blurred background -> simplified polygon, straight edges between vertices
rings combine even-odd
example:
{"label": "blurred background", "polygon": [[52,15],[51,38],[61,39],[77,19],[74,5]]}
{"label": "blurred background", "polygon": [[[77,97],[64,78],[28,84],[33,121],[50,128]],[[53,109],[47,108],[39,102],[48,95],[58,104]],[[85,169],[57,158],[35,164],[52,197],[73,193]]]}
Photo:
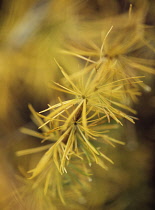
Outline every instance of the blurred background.
{"label": "blurred background", "polygon": [[[74,73],[80,69],[80,65],[76,58],[65,55],[61,53],[61,49],[68,44],[73,43],[82,43],[86,38],[94,20],[97,22],[103,19],[117,16],[128,12],[131,3],[135,10],[141,7],[144,2],[147,5],[145,17],[145,24],[149,25],[151,30],[151,37],[154,37],[155,15],[155,0],[142,1],[136,0],[131,1],[127,0],[51,0],[0,0],[0,164],[0,209],[14,209],[8,205],[8,198],[12,201],[12,205],[18,209],[46,209],[53,209],[56,207],[38,207],[35,205],[30,207],[30,197],[27,196],[26,203],[23,204],[14,191],[18,190],[18,186],[22,184],[16,179],[16,175],[21,176],[23,172],[20,166],[24,165],[25,171],[32,167],[35,161],[33,157],[28,157],[16,158],[15,151],[25,148],[29,148],[39,144],[35,138],[22,134],[19,129],[24,126],[30,128],[37,129],[30,118],[30,112],[27,105],[31,103],[37,112],[46,108],[48,103],[55,103],[57,99],[57,94],[48,86],[51,81],[57,81],[62,77],[54,61],[54,58],[64,66],[68,73]],[[83,209],[110,210],[150,210],[155,209],[154,194],[155,196],[155,156],[154,152],[155,144],[155,79],[154,75],[148,75],[146,81],[147,85],[151,86],[151,91],[143,91],[138,103],[133,106],[137,110],[139,119],[134,126],[127,122],[123,127],[113,134],[127,143],[124,147],[120,146],[114,149],[109,149],[108,153],[115,162],[115,165],[106,172],[97,166],[93,166],[94,176],[92,183],[92,190],[87,192],[86,196],[86,201],[80,200],[78,206],[64,207],[58,204],[58,209],[68,209],[79,210]],[[149,52],[151,59],[154,59],[154,51]],[[151,38],[150,45],[155,46],[155,44]],[[34,197],[34,203],[38,202],[38,198]],[[92,28],[94,31],[99,29]]]}

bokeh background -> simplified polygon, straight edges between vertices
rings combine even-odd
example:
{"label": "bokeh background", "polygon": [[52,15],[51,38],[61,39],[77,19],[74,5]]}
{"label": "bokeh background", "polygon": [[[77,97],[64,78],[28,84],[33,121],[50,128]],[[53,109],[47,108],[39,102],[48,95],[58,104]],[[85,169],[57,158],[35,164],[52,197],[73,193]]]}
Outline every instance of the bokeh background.
{"label": "bokeh background", "polygon": [[[91,21],[115,16],[128,12],[130,3],[133,3],[133,8],[138,9],[145,1],[135,0],[131,1],[127,0],[79,0],[75,1],[71,0],[0,0],[0,209],[13,209],[13,207],[20,210],[25,209],[38,209],[36,205],[30,207],[32,196],[26,198],[26,203],[23,203],[14,192],[17,191],[20,184],[16,178],[16,175],[20,176],[23,172],[19,166],[24,165],[26,170],[32,167],[32,162],[35,162],[34,157],[27,157],[17,158],[14,152],[22,148],[28,148],[39,144],[36,139],[23,134],[19,131],[22,126],[36,129],[30,118],[30,112],[28,108],[28,104],[32,104],[34,108],[38,111],[45,109],[50,102],[54,103],[57,97],[55,92],[49,88],[49,82],[53,80],[58,81],[61,75],[53,59],[56,58],[67,69],[68,73],[73,73],[79,69],[80,65],[74,57],[70,58],[60,52],[67,43],[78,42],[82,40],[86,40],[87,31],[91,26]],[[114,135],[126,142],[125,146],[120,146],[113,150],[109,148],[109,153],[113,160],[115,160],[115,165],[106,172],[94,165],[94,177],[92,183],[92,190],[86,194],[86,203],[83,199],[79,201],[79,206],[65,207],[58,205],[58,209],[69,209],[123,210],[151,210],[155,209],[154,195],[155,195],[155,155],[154,151],[155,147],[155,79],[154,75],[148,75],[146,82],[152,89],[147,92],[143,91],[138,103],[133,106],[138,112],[138,120],[134,126],[127,122],[124,125],[123,129],[119,129]],[[153,29],[155,25],[155,0],[148,0],[147,4],[145,24],[149,25]],[[152,59],[155,58],[153,50],[149,54]],[[8,200],[12,203],[12,207],[9,207]],[[155,47],[155,44],[152,39],[151,45]],[[37,198],[34,198],[34,202],[38,202]],[[152,37],[155,35],[152,29]],[[31,195],[31,189],[27,192]],[[50,208],[45,206],[45,210]]]}

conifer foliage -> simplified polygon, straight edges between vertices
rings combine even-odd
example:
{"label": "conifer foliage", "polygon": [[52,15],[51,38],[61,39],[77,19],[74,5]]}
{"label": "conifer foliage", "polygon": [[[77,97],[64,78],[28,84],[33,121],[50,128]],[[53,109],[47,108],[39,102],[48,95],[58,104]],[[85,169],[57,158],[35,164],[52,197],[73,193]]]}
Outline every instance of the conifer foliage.
{"label": "conifer foliage", "polygon": [[[57,192],[64,204],[65,200],[62,195],[64,174],[69,174],[75,162],[83,164],[78,173],[74,174],[81,183],[79,176],[87,170],[91,172],[91,166],[94,162],[106,170],[108,169],[107,162],[115,163],[98,147],[97,141],[102,142],[102,150],[104,150],[105,143],[115,147],[115,145],[120,144],[124,145],[125,143],[110,136],[111,129],[115,128],[117,123],[123,126],[124,119],[134,123],[136,118],[136,111],[132,108],[132,104],[137,101],[141,94],[142,88],[148,88],[143,82],[144,73],[155,73],[154,68],[150,65],[154,64],[153,60],[146,59],[132,55],[135,51],[145,47],[149,49],[149,40],[145,40],[145,28],[148,28],[143,23],[143,15],[142,11],[135,13],[132,10],[132,5],[130,5],[129,13],[121,16],[117,17],[119,22],[113,20],[112,25],[103,20],[106,30],[110,25],[108,32],[102,28],[96,32],[95,37],[88,36],[88,41],[82,40],[83,46],[75,41],[71,44],[66,44],[65,49],[62,49],[60,53],[70,56],[76,57],[79,63],[83,63],[83,67],[75,73],[69,74],[67,72],[58,60],[54,59],[63,77],[60,81],[50,84],[51,88],[57,91],[58,99],[58,103],[51,105],[49,103],[48,108],[37,113],[30,104],[29,107],[38,126],[41,132],[36,132],[23,128],[22,131],[28,134],[38,137],[42,139],[41,143],[48,142],[47,145],[28,149],[16,152],[18,156],[26,155],[43,151],[44,152],[36,167],[29,171],[30,175],[29,179],[45,179],[44,192],[48,194],[48,189],[52,187],[54,181],[57,188]],[[62,181],[54,177],[53,168],[54,167]],[[102,33],[100,44],[96,41]],[[90,176],[88,172],[86,176]]]}
{"label": "conifer foliage", "polygon": [[[42,8],[39,3],[28,6],[31,8],[24,18],[25,23],[34,15],[33,19],[36,25],[26,31],[38,34],[35,41],[33,37],[29,43],[27,38],[22,38],[23,29],[17,17],[17,23],[13,28],[17,29],[11,33],[10,37],[19,37],[19,40],[7,37],[4,42],[14,48],[23,49],[23,56],[20,55],[21,67],[25,61],[24,55],[29,53],[31,48],[31,44],[35,43],[30,56],[31,65],[35,60],[33,57],[37,58],[36,73],[30,70],[28,74],[21,76],[18,71],[16,75],[26,81],[24,85],[29,87],[29,91],[35,90],[37,101],[44,99],[50,101],[46,109],[37,112],[31,104],[28,105],[33,123],[38,128],[35,130],[30,128],[22,127],[21,132],[29,136],[35,137],[39,141],[39,146],[18,150],[16,152],[17,159],[31,157],[33,162],[33,155],[37,157],[32,165],[32,168],[25,173],[25,169],[20,165],[18,168],[23,175],[16,178],[24,187],[19,188],[15,194],[15,198],[18,195],[21,200],[25,199],[28,205],[32,195],[40,202],[34,205],[34,209],[66,209],[83,209],[78,206],[86,203],[86,193],[90,191],[94,172],[93,166],[96,165],[108,171],[109,168],[115,167],[115,160],[111,158],[107,151],[112,147],[116,147],[121,144],[122,149],[126,141],[113,136],[113,130],[119,130],[127,121],[133,124],[137,121],[136,111],[133,107],[138,100],[142,92],[151,90],[149,86],[142,81],[146,80],[148,74],[155,74],[155,60],[147,58],[154,53],[153,40],[151,31],[151,27],[145,24],[145,18],[147,5],[145,1],[140,5],[129,4],[128,11],[122,14],[115,14],[114,16],[102,15],[95,18],[89,10],[85,14],[81,13],[86,6],[83,0],[76,3],[70,0],[66,3],[63,1],[45,1]],[[44,85],[49,79],[49,91],[43,89]],[[1,40],[10,26],[5,27],[5,23]],[[53,10],[52,19],[50,19],[49,4]],[[38,11],[43,16],[38,17],[34,11]],[[30,84],[30,79],[34,78],[34,84]],[[39,40],[44,40],[40,46],[38,44]],[[31,36],[31,34],[25,34],[25,37]],[[49,63],[51,62],[51,69],[49,70]],[[4,96],[8,91],[6,87]],[[45,26],[37,28],[41,24]],[[64,5],[67,9],[63,11]],[[34,50],[37,45],[37,52]],[[5,103],[8,104],[7,97]],[[25,68],[29,69],[28,64]]]}

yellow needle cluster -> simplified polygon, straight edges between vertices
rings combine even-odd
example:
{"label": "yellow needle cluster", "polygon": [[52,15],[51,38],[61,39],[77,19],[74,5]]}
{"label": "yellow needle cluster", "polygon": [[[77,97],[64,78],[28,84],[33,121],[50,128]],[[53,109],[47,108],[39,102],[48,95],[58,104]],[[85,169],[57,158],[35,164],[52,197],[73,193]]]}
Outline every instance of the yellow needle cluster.
{"label": "yellow needle cluster", "polygon": [[[129,120],[132,124],[134,122],[136,111],[131,107],[133,102],[136,102],[139,95],[141,95],[141,87],[148,88],[141,80],[144,76],[137,75],[137,70],[149,73],[155,73],[152,67],[155,61],[133,56],[132,53],[146,46],[150,48],[149,43],[145,40],[144,31],[145,26],[141,24],[141,19],[134,22],[136,16],[132,16],[129,12],[129,17],[122,17],[126,20],[126,24],[121,27],[118,23],[111,26],[109,30],[105,33],[101,30],[104,35],[103,40],[100,45],[96,42],[94,37],[88,40],[84,47],[77,43],[73,46],[67,46],[70,50],[62,50],[62,52],[71,56],[76,56],[79,60],[80,64],[84,62],[84,66],[80,71],[70,75],[66,73],[67,71],[55,60],[64,78],[61,83],[55,82],[50,86],[55,90],[64,93],[64,100],[58,97],[59,102],[38,113],[35,112],[31,105],[29,106],[35,121],[41,131],[40,133],[25,128],[21,129],[26,133],[42,139],[42,142],[48,141],[46,145],[17,152],[18,156],[30,154],[45,151],[35,168],[28,172],[31,173],[30,179],[36,178],[44,174],[45,180],[45,186],[44,190],[46,193],[51,184],[52,175],[51,168],[55,165],[55,170],[58,170],[59,174],[69,173],[71,162],[78,159],[83,162],[87,167],[91,167],[92,163],[96,163],[105,169],[108,169],[105,161],[114,162],[102,152],[97,144],[98,140],[103,142],[103,149],[105,144],[109,144],[113,147],[115,143],[124,144],[124,143],[111,137],[106,133],[117,124],[123,125],[123,119]],[[63,201],[61,193],[58,193],[62,201]]]}

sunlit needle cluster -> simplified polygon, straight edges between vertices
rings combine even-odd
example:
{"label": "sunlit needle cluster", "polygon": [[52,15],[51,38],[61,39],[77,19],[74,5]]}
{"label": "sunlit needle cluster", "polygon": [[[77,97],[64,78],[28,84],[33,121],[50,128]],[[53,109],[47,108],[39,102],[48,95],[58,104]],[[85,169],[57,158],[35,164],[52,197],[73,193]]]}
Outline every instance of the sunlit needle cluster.
{"label": "sunlit needle cluster", "polygon": [[[26,128],[22,128],[23,132],[42,139],[41,143],[48,142],[46,145],[35,148],[28,149],[16,152],[18,156],[26,155],[40,152],[44,152],[42,157],[34,169],[29,171],[30,175],[29,180],[44,175],[45,179],[45,186],[44,191],[47,192],[51,182],[52,176],[51,168],[55,165],[55,170],[58,170],[59,174],[69,173],[70,167],[70,162],[78,159],[89,169],[94,162],[105,169],[108,169],[107,162],[114,163],[103,151],[105,143],[115,147],[115,144],[124,144],[124,142],[118,140],[110,137],[110,130],[114,128],[119,124],[123,126],[124,119],[134,123],[136,111],[132,107],[132,103],[136,102],[141,93],[141,87],[146,88],[147,86],[141,81],[144,76],[138,75],[136,70],[140,70],[148,73],[154,73],[154,69],[150,67],[147,59],[131,56],[130,53],[142,47],[146,44],[143,34],[144,26],[139,26],[135,27],[131,15],[128,19],[126,28],[119,28],[117,35],[114,24],[106,33],[100,46],[91,40],[88,40],[89,49],[83,50],[81,46],[67,46],[69,50],[61,50],[61,53],[77,57],[80,63],[84,63],[84,67],[80,71],[70,75],[67,72],[55,58],[55,61],[64,78],[59,82],[54,82],[50,85],[55,91],[63,93],[65,100],[58,96],[58,103],[53,105],[48,105],[47,109],[37,113],[30,104],[29,107],[33,115],[34,121],[42,132],[37,132]],[[99,148],[96,142],[103,142],[103,148]],[[63,202],[61,193],[58,194]],[[154,63],[151,59],[149,63]],[[122,30],[121,34],[118,33]]]}

